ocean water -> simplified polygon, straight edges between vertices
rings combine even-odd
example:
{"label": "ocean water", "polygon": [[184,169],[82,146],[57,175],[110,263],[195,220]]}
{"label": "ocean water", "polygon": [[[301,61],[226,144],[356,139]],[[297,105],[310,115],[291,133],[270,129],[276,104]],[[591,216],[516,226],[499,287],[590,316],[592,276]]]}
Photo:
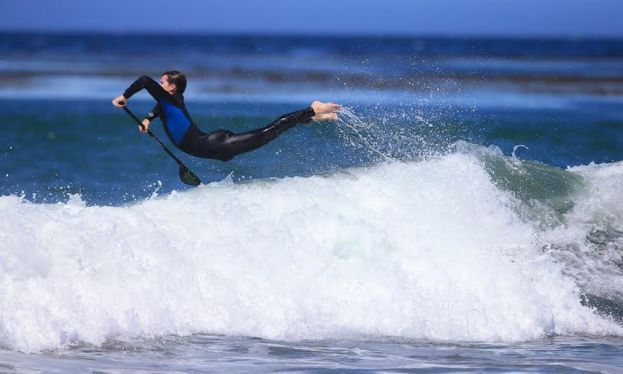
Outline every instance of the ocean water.
{"label": "ocean water", "polygon": [[[0,34],[0,112],[4,120],[0,137],[0,367],[1,372],[378,371],[464,372],[469,371],[620,372],[623,364],[623,40],[545,40],[200,36],[133,36]],[[313,99],[340,101],[345,107],[338,122],[298,125],[267,146],[227,162],[197,159],[175,152],[204,182],[194,189],[179,182],[176,164],[123,113],[109,104],[137,75],[158,73],[174,67],[189,73],[187,107],[201,128],[243,131],[263,125],[283,113],[306,107]],[[146,94],[138,94],[128,105],[140,116],[154,105]],[[157,122],[153,131],[170,145]]]}

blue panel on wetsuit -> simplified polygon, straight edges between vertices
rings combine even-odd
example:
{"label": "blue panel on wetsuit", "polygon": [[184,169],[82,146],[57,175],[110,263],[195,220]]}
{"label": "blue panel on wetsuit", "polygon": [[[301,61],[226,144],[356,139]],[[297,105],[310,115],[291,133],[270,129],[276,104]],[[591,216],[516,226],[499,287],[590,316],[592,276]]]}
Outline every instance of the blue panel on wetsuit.
{"label": "blue panel on wetsuit", "polygon": [[166,116],[166,122],[168,130],[175,143],[179,144],[191,125],[190,120],[186,116],[181,108],[178,108],[170,103],[164,100],[160,100],[163,111],[164,116]]}

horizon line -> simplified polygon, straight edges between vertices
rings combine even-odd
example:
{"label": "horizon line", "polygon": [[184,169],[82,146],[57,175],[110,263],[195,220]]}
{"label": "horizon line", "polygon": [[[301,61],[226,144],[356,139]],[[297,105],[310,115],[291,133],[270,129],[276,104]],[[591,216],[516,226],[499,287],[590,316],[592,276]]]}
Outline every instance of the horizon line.
{"label": "horizon line", "polygon": [[336,32],[302,32],[256,31],[186,30],[176,31],[142,30],[138,31],[126,30],[110,30],[58,29],[4,29],[0,26],[0,34],[60,36],[77,36],[96,35],[120,37],[125,36],[160,36],[203,37],[215,36],[220,37],[255,37],[328,38],[341,38],[345,39],[364,38],[379,39],[383,38],[406,39],[464,39],[468,40],[485,39],[493,40],[500,39],[505,40],[580,41],[623,41],[623,36],[615,35],[590,35],[544,34],[525,35],[510,33],[493,33],[489,34],[479,33],[406,33],[390,32],[386,33]]}

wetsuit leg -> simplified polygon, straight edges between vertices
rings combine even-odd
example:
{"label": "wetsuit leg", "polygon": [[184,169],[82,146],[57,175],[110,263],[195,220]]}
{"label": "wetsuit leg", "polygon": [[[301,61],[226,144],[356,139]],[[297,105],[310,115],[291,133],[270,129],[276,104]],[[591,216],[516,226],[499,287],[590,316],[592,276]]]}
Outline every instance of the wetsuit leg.
{"label": "wetsuit leg", "polygon": [[296,124],[309,121],[315,114],[312,108],[309,108],[281,116],[265,127],[250,131],[238,134],[225,130],[219,130],[203,135],[196,145],[202,148],[205,157],[227,161],[238,155],[258,148],[273,140],[285,131],[295,126]]}

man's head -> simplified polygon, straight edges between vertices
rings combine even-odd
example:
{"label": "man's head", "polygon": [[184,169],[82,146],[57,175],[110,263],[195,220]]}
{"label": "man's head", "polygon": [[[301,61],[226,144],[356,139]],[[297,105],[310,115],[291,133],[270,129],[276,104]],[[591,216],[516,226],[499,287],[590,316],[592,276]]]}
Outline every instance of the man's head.
{"label": "man's head", "polygon": [[161,86],[168,92],[171,94],[178,93],[182,94],[185,90],[187,82],[185,75],[179,71],[171,70],[172,71],[167,71],[162,74],[160,81]]}

